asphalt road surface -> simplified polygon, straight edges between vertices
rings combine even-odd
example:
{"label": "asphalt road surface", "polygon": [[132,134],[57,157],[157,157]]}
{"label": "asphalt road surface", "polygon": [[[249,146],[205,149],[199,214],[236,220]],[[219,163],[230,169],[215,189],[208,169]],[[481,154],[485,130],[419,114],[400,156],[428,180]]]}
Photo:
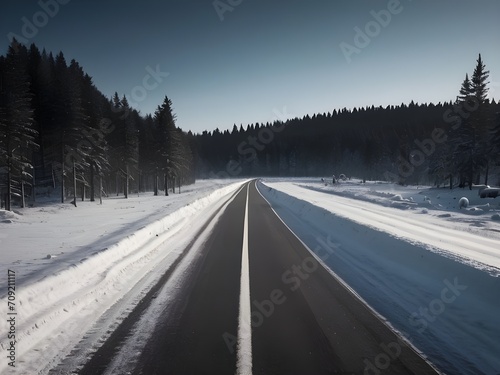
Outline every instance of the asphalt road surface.
{"label": "asphalt road surface", "polygon": [[[287,374],[368,374],[437,374],[435,370],[391,330],[347,288],[328,272],[276,215],[265,199],[258,192],[255,181],[250,181],[239,191],[223,213],[191,270],[179,296],[172,304],[169,314],[156,324],[155,333],[146,344],[137,364],[129,373],[146,375],[163,374]],[[124,322],[123,327],[100,348],[79,374],[102,374],[133,322]],[[328,256],[329,249],[325,248],[322,256]]]}

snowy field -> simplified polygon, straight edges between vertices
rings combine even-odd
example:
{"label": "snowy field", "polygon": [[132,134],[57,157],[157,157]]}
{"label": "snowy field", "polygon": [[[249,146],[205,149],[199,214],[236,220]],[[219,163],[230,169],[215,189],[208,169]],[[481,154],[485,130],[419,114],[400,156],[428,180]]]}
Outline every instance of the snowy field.
{"label": "snowy field", "polygon": [[[283,220],[333,273],[348,285],[390,325],[400,333],[444,372],[456,374],[488,374],[495,375],[500,373],[500,315],[500,222],[498,218],[500,208],[498,199],[482,199],[478,197],[478,190],[444,189],[425,187],[405,187],[388,183],[369,182],[362,184],[358,179],[334,184],[321,182],[319,178],[297,179],[264,179],[260,190]],[[458,203],[461,197],[468,197],[469,206],[460,208]]]}
{"label": "snowy field", "polygon": [[[136,304],[141,297],[175,261],[205,223],[245,181],[211,180],[184,187],[181,194],[154,197],[151,193],[134,196],[105,199],[102,204],[79,201],[77,209],[70,204],[42,204],[12,212],[0,211],[1,276],[6,281],[8,269],[15,272],[15,302],[16,368],[8,367],[8,359],[4,355],[0,361],[0,373],[29,374],[45,373],[67,355],[80,341],[85,333],[98,329],[93,334],[102,340],[123,316],[124,311]],[[7,354],[9,347],[7,336],[10,326],[5,318],[0,323],[0,343],[2,352]],[[1,291],[0,312],[7,318],[7,287]]]}
{"label": "snowy field", "polygon": [[102,206],[97,202],[77,202],[77,208],[68,203],[63,204],[51,202],[36,203],[35,207],[22,209],[16,208],[11,212],[0,210],[0,238],[1,254],[0,275],[5,275],[8,268],[16,270],[17,285],[21,285],[21,282],[37,280],[78,263],[89,256],[105,249],[142,228],[217,190],[230,184],[227,180],[202,180],[193,185],[182,187],[181,194],[160,195],[155,197],[150,193],[130,194],[128,200],[121,196],[104,199]]}

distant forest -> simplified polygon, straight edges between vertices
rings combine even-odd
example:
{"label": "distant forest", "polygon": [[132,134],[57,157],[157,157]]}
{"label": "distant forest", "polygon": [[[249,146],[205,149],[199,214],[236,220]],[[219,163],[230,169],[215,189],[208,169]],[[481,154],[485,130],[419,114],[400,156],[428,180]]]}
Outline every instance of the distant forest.
{"label": "distant forest", "polygon": [[470,77],[467,73],[455,101],[433,104],[417,104],[413,102],[396,106],[343,109],[321,114],[271,123],[249,125],[245,128],[234,125],[232,130],[206,132],[193,138],[197,170],[197,175],[202,177],[247,176],[313,176],[330,177],[341,174],[362,179],[393,181],[402,184],[426,184],[469,187],[473,184],[500,184],[500,174],[497,168],[500,162],[500,103],[491,102],[487,99],[489,74],[479,54],[476,67]]}
{"label": "distant forest", "polygon": [[467,73],[455,100],[436,104],[403,104],[395,106],[346,109],[270,123],[233,126],[232,131],[205,131],[201,134],[186,133],[176,126],[176,118],[171,100],[166,96],[153,115],[143,115],[129,106],[126,97],[116,93],[109,99],[95,87],[91,78],[75,60],[67,61],[61,51],[55,56],[32,45],[28,48],[13,41],[5,56],[0,56],[0,185],[2,206],[10,210],[13,203],[23,206],[43,195],[58,196],[62,202],[69,199],[76,205],[78,200],[87,199],[93,200],[104,195],[124,195],[144,191],[166,194],[185,184],[193,183],[196,178],[225,178],[271,176],[318,176],[330,178],[341,173],[363,179],[380,179],[405,184],[427,183],[471,188],[473,184],[500,184],[498,169],[500,162],[500,104],[488,101],[488,72],[479,54],[474,72]]}

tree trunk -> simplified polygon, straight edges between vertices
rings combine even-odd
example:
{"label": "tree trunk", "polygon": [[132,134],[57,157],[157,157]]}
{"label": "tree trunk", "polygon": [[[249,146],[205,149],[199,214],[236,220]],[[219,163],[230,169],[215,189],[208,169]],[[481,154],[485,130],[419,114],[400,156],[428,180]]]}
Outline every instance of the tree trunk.
{"label": "tree trunk", "polygon": [[454,189],[453,188],[453,174],[450,173],[449,178],[449,182],[450,190]]}
{"label": "tree trunk", "polygon": [[8,162],[7,169],[7,190],[5,206],[6,204],[6,210],[9,211],[11,210],[11,203],[12,189],[11,162],[12,153],[9,152],[9,154],[7,157]]}
{"label": "tree trunk", "polygon": [[120,195],[119,194],[119,171],[117,171],[115,177],[115,184],[116,196]]}
{"label": "tree trunk", "polygon": [[487,185],[488,185],[489,173],[489,161],[486,162],[485,180],[484,184]]}
{"label": "tree trunk", "polygon": [[22,179],[22,173],[21,175],[21,208],[24,208],[25,206],[25,190],[24,181]]}
{"label": "tree trunk", "polygon": [[181,179],[179,176],[178,181],[178,194],[181,194]]}
{"label": "tree trunk", "polygon": [[165,192],[165,196],[169,196],[168,191],[168,175],[166,172],[164,175],[164,182]]}
{"label": "tree trunk", "polygon": [[154,196],[157,196],[158,194],[158,168],[156,168],[156,170],[154,180]]}
{"label": "tree trunk", "polygon": [[[34,152],[32,155],[33,168],[32,175],[32,189],[31,193],[32,197],[32,201],[33,203],[36,202],[36,193],[35,189],[36,185],[35,166],[35,161]],[[44,176],[45,174],[45,169],[43,169],[44,171]]]}
{"label": "tree trunk", "polygon": [[472,132],[472,141],[473,141],[471,150],[470,155],[470,169],[469,174],[470,172],[469,179],[469,189],[472,190],[472,186],[474,177],[474,164],[476,149],[476,139],[475,130],[473,127]]}
{"label": "tree trunk", "polygon": [[34,204],[36,201],[36,191],[35,189],[36,185],[35,174],[35,170],[33,170],[32,186],[31,195],[31,199]]}
{"label": "tree trunk", "polygon": [[172,178],[173,182],[172,187],[173,185],[173,194],[175,194],[175,190],[176,176],[173,176]]}
{"label": "tree trunk", "polygon": [[95,201],[95,187],[94,182],[95,178],[94,171],[94,163],[95,162],[91,161],[90,166],[90,201],[93,202]]}
{"label": "tree trunk", "polygon": [[469,190],[472,190],[472,186],[474,177],[473,166],[473,162],[471,158],[470,173],[468,178],[469,186]]}
{"label": "tree trunk", "polygon": [[64,203],[65,197],[65,173],[64,154],[64,149],[63,147],[62,154],[61,175],[61,203]]}
{"label": "tree trunk", "polygon": [[102,177],[100,173],[99,175],[99,199],[101,206],[102,204]]}
{"label": "tree trunk", "polygon": [[54,190],[56,187],[56,179],[54,170],[54,166],[52,164],[51,168],[52,178],[52,186]]}
{"label": "tree trunk", "polygon": [[73,203],[76,208],[77,206],[76,200],[77,192],[77,185],[76,180],[77,182],[76,173],[76,164],[74,160],[74,158],[72,158],[73,170]]}
{"label": "tree trunk", "polygon": [[128,199],[129,187],[129,167],[127,163],[126,166],[126,178],[125,182],[124,193],[125,199]]}
{"label": "tree trunk", "polygon": [[139,170],[138,175],[138,186],[137,191],[138,195],[139,195],[141,191],[142,177],[142,172],[143,171]]}

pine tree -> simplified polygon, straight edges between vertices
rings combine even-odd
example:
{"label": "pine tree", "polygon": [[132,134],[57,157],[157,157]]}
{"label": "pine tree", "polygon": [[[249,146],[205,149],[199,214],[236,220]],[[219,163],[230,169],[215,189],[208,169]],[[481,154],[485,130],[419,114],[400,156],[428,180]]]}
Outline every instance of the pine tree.
{"label": "pine tree", "polygon": [[175,121],[176,117],[172,109],[172,101],[165,95],[164,102],[156,110],[154,119],[156,124],[158,137],[157,136],[158,144],[157,142],[158,154],[160,155],[159,164],[163,167],[165,179],[165,195],[168,195],[168,178],[174,178],[174,186],[176,177],[179,183],[185,176],[191,168],[192,162],[192,154],[185,136],[180,129],[176,129]]}
{"label": "pine tree", "polygon": [[471,82],[469,79],[469,77],[467,73],[459,91],[460,94],[459,99],[462,103],[463,102],[470,100],[471,95],[474,93]]}
{"label": "pine tree", "polygon": [[[139,174],[139,168],[138,164],[139,158],[139,125],[142,120],[137,111],[131,108],[125,96],[120,99],[116,92],[111,101],[111,111],[110,115],[114,128],[113,132],[107,138],[109,143],[110,153],[110,166],[115,172],[115,185],[116,195],[119,195],[121,185],[123,185],[124,198],[128,198],[130,190],[130,181],[135,181],[133,175]],[[137,182],[137,189],[139,188],[138,181]]]}
{"label": "pine tree", "polygon": [[500,112],[497,112],[495,116],[495,120],[492,125],[490,131],[491,138],[490,139],[491,151],[490,155],[492,155],[491,159],[496,165],[500,165]]}
{"label": "pine tree", "polygon": [[37,146],[36,139],[37,133],[34,127],[33,112],[31,105],[30,81],[27,71],[28,53],[27,49],[13,40],[6,56],[0,63],[0,157],[2,162],[7,168],[7,190],[6,209],[11,210],[12,196],[20,197],[21,206],[24,207],[25,191],[25,185],[31,183],[33,175],[32,155]]}
{"label": "pine tree", "polygon": [[476,102],[477,109],[471,113],[470,121],[473,134],[473,145],[471,165],[471,174],[470,178],[473,179],[475,172],[479,177],[479,173],[484,172],[485,176],[485,184],[488,181],[490,144],[489,130],[491,126],[491,120],[489,112],[489,102],[487,98],[488,89],[487,87],[488,83],[489,71],[487,71],[480,54],[471,79],[472,87],[472,94]]}
{"label": "pine tree", "polygon": [[[112,179],[106,170],[118,171],[117,176],[125,176],[125,185],[138,174],[137,190],[141,189],[141,182],[151,187],[151,178],[158,165],[168,175],[192,179],[192,167],[191,144],[184,133],[175,126],[175,120],[169,99],[162,110],[162,121],[158,122],[150,116],[141,117],[137,111],[130,108],[125,97],[121,100],[117,93],[109,100],[93,86],[92,80],[74,59],[68,66],[62,52],[55,57],[45,51],[40,52],[34,44],[28,49],[22,46],[9,51],[6,56],[0,56],[0,170],[2,201],[4,195],[24,197],[24,186],[29,183],[35,184],[33,172],[35,168],[47,195],[59,184],[63,203],[67,192],[65,187],[72,184],[72,195],[76,206],[77,185],[82,188],[82,200],[85,196],[85,188],[90,186],[91,201],[94,197],[94,177],[97,172],[100,178],[100,192],[112,186]],[[38,152],[34,154],[36,143],[41,145]],[[6,203],[10,209],[12,198]]]}
{"label": "pine tree", "polygon": [[73,59],[68,67],[62,51],[56,56],[54,69],[56,78],[54,87],[55,95],[53,105],[55,114],[54,119],[55,126],[51,135],[55,155],[59,154],[60,162],[61,202],[64,204],[66,180],[66,170],[71,170],[72,195],[73,199],[72,203],[76,206],[77,188],[77,183],[88,184],[85,180],[84,175],[85,168],[88,168],[88,163],[90,148],[85,135],[89,133],[88,118],[83,110],[82,101],[82,79],[83,75],[81,67]]}
{"label": "pine tree", "polygon": [[476,99],[479,104],[483,104],[487,101],[487,97],[488,89],[487,87],[489,75],[489,71],[487,71],[485,65],[482,60],[480,53],[479,55],[476,66],[473,73],[471,80],[472,86],[472,92]]}
{"label": "pine tree", "polygon": [[174,172],[172,165],[172,158],[173,136],[175,129],[175,116],[172,111],[172,101],[165,96],[164,101],[156,110],[154,118],[156,124],[157,138],[157,150],[159,157],[157,160],[157,166],[163,169],[164,173],[164,179],[165,195],[168,195],[168,179]]}
{"label": "pine tree", "polygon": [[487,182],[488,176],[488,158],[489,146],[488,131],[489,127],[487,91],[487,81],[489,72],[486,69],[480,54],[479,55],[476,66],[470,80],[467,74],[463,82],[456,103],[462,110],[461,126],[451,132],[449,141],[452,146],[452,157],[447,159],[451,165],[448,169],[459,174],[459,186],[463,187],[467,183],[471,190],[473,183],[477,183],[481,172],[485,172],[485,179]]}
{"label": "pine tree", "polygon": [[[468,113],[461,118],[462,123],[460,127],[450,132],[449,141],[451,155],[445,154],[441,155],[442,159],[447,165],[443,170],[447,170],[451,174],[450,179],[450,189],[453,186],[452,179],[453,174],[457,173],[459,178],[459,186],[464,187],[467,180],[470,187],[472,182],[470,176],[472,172],[472,151],[474,148],[474,133],[470,121],[470,114]],[[466,106],[473,108],[475,101],[473,89],[467,73],[459,91],[459,95],[455,104],[463,109]]]}
{"label": "pine tree", "polygon": [[100,176],[103,170],[109,167],[108,156],[108,144],[106,138],[106,134],[102,130],[102,125],[108,121],[104,116],[104,105],[107,101],[101,93],[94,87],[91,77],[82,71],[80,78],[82,82],[82,107],[84,115],[87,120],[87,130],[84,134],[84,141],[81,143],[86,145],[88,149],[88,159],[86,165],[89,171],[88,182],[90,186],[90,200],[95,202],[95,177],[96,173]]}
{"label": "pine tree", "polygon": [[45,179],[46,189],[50,186],[55,190],[54,167],[54,162],[59,159],[53,158],[53,152],[54,148],[51,142],[51,135],[57,133],[56,126],[53,120],[55,117],[55,108],[53,104],[55,101],[55,78],[54,76],[55,62],[52,55],[43,50],[41,55],[41,59],[33,78],[36,83],[33,87],[35,91],[35,117],[39,132],[40,140],[40,156],[41,160],[40,165],[42,169],[41,176]]}
{"label": "pine tree", "polygon": [[147,115],[141,123],[138,134],[139,148],[139,166],[140,174],[139,189],[150,189],[155,190],[155,186],[154,179],[156,175],[156,159],[157,155],[155,147],[156,143],[155,132],[155,124],[151,115]]}
{"label": "pine tree", "polygon": [[125,198],[128,198],[129,190],[129,182],[131,177],[130,174],[131,172],[130,167],[138,171],[139,147],[137,123],[139,115],[131,109],[125,96],[122,97],[121,106],[129,115],[124,119],[125,133],[125,139],[122,158],[125,166]]}

